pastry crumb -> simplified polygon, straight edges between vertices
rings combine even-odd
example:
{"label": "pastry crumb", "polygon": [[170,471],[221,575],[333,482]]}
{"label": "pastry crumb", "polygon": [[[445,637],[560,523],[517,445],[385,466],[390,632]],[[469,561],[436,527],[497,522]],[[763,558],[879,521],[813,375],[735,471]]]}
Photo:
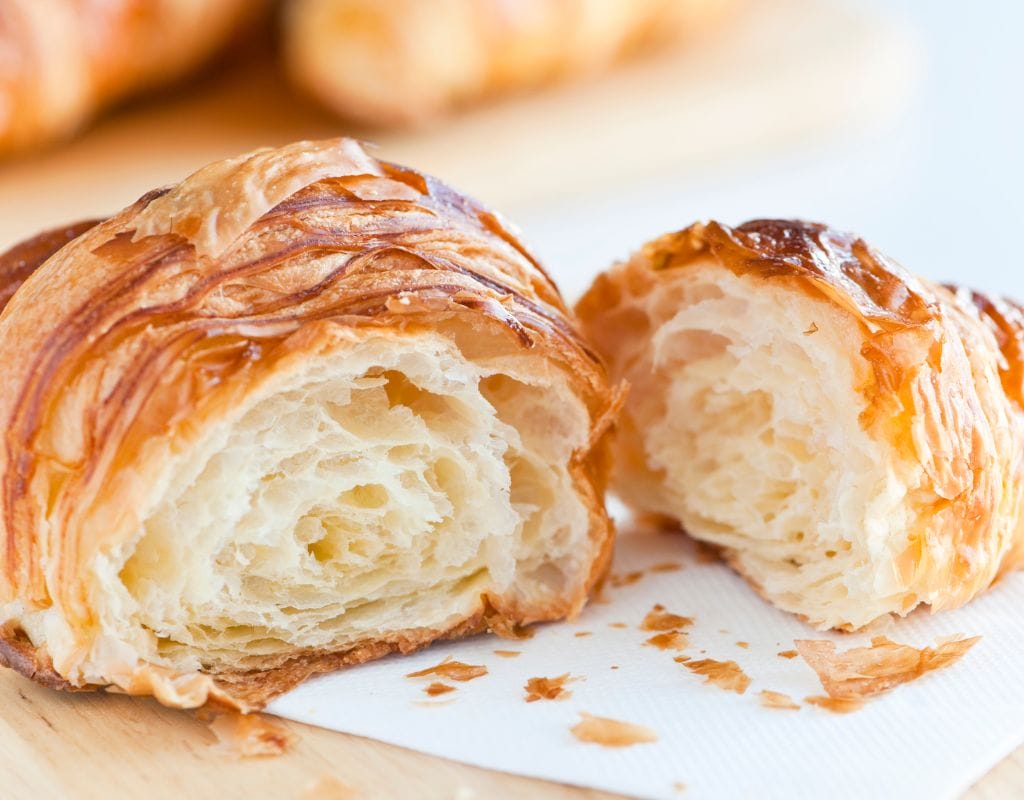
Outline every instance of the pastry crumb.
{"label": "pastry crumb", "polygon": [[258,714],[243,714],[233,711],[224,711],[216,710],[198,717],[208,723],[210,729],[218,739],[212,748],[220,752],[242,758],[276,757],[284,754],[296,739],[295,735],[282,725]]}
{"label": "pastry crumb", "polygon": [[620,575],[611,575],[609,579],[609,584],[614,588],[618,588],[636,583],[645,575],[642,571],[634,571]]}
{"label": "pastry crumb", "polygon": [[767,708],[791,710],[799,710],[800,706],[788,695],[783,693],[770,690],[762,690],[759,695],[762,706]]}
{"label": "pastry crumb", "polygon": [[795,650],[785,650],[777,653],[778,656],[785,659],[791,659],[795,658],[800,654]]}
{"label": "pastry crumb", "polygon": [[436,696],[445,694],[456,690],[456,687],[439,682],[433,682],[422,690],[430,696]]}
{"label": "pastry crumb", "polygon": [[840,699],[856,699],[874,696],[889,691],[899,685],[913,681],[932,671],[950,666],[958,660],[979,641],[980,637],[948,641],[935,648],[926,647],[920,649],[893,641],[883,636],[875,636],[870,646],[854,648],[838,654],[834,642],[826,640],[799,640],[795,642],[798,653],[815,672],[829,697]]}
{"label": "pastry crumb", "polygon": [[582,720],[570,729],[572,733],[579,741],[597,744],[608,747],[624,747],[657,741],[657,735],[652,729],[632,723],[601,717],[593,716],[585,712],[581,712]]}
{"label": "pastry crumb", "polygon": [[437,676],[460,682],[465,682],[488,674],[487,666],[466,664],[455,660],[449,656],[435,666],[422,670],[407,674],[407,678],[416,678]]}
{"label": "pastry crumb", "polygon": [[752,681],[735,661],[720,661],[712,659],[702,659],[697,661],[688,661],[680,662],[688,669],[694,673],[705,677],[705,682],[715,685],[724,690],[733,691],[739,694],[744,694]]}
{"label": "pastry crumb", "polygon": [[857,698],[835,698],[827,696],[810,696],[804,698],[804,702],[817,706],[834,713],[849,713],[858,710],[864,706],[865,701]]}
{"label": "pastry crumb", "polygon": [[640,626],[641,630],[660,632],[674,630],[687,627],[693,624],[693,619],[668,612],[662,604],[656,604],[645,617]]}
{"label": "pastry crumb", "polygon": [[586,637],[592,635],[592,631],[578,631],[573,635],[578,638]]}
{"label": "pastry crumb", "polygon": [[505,650],[495,650],[494,653],[500,657],[507,658],[513,658],[517,657],[521,655],[521,651]]}
{"label": "pastry crumb", "polygon": [[573,693],[565,688],[565,684],[575,680],[568,672],[554,678],[540,677],[529,678],[524,687],[526,694],[525,700],[529,703],[541,700],[564,700],[570,698]]}
{"label": "pastry crumb", "polygon": [[738,641],[734,644],[739,647],[743,649],[748,649],[749,647],[749,643],[745,641]]}
{"label": "pastry crumb", "polygon": [[628,627],[627,623],[619,622],[613,622],[608,624],[608,627],[618,629],[623,629]]}
{"label": "pastry crumb", "polygon": [[325,775],[308,784],[302,796],[303,800],[354,800],[360,795],[357,791],[331,775]]}
{"label": "pastry crumb", "polygon": [[678,631],[671,631],[658,634],[645,641],[645,644],[654,646],[662,650],[670,650],[679,651],[683,650],[688,646],[689,642],[688,638],[685,634]]}
{"label": "pastry crumb", "polygon": [[811,322],[809,327],[803,331],[803,335],[808,336],[818,332],[819,328],[815,322]]}
{"label": "pastry crumb", "polygon": [[671,562],[664,562],[653,565],[649,567],[649,571],[655,573],[663,573],[679,571],[683,569],[684,565],[682,563],[673,561]]}

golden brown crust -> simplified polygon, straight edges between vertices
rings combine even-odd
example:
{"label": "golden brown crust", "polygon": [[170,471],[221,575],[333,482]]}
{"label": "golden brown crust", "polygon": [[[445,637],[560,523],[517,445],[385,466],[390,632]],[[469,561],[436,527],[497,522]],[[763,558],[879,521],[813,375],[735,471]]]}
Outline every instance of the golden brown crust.
{"label": "golden brown crust", "polygon": [[[500,631],[577,612],[610,559],[613,532],[603,507],[606,435],[622,395],[610,392],[603,367],[574,326],[555,286],[498,216],[426,175],[370,158],[354,141],[340,140],[263,151],[211,166],[171,189],[153,192],[106,222],[74,229],[79,234],[25,279],[0,318],[0,347],[6,355],[0,416],[8,422],[0,462],[0,612],[7,603],[17,617],[57,607],[82,647],[97,625],[82,567],[130,529],[151,442],[171,439],[184,448],[215,409],[210,398],[226,404],[284,361],[319,351],[335,329],[419,330],[462,319],[471,331],[501,332],[511,348],[534,353],[560,366],[591,414],[591,437],[567,465],[589,516],[593,555],[586,580],[558,601],[541,608],[499,597],[483,597],[478,612],[444,630],[411,630],[339,652],[299,652],[264,662],[259,670],[219,671],[214,683],[188,682],[155,669],[120,684],[125,691],[157,694],[166,703],[188,705],[209,697],[246,708],[260,704],[311,675],[489,628]],[[0,272],[21,279],[69,233],[42,236],[0,259]],[[10,665],[33,678],[48,675],[29,659],[7,657]],[[56,659],[55,673],[66,677],[71,660]]]}
{"label": "golden brown crust", "polygon": [[297,83],[339,114],[375,125],[404,125],[422,123],[479,100],[604,71],[622,58],[656,49],[678,38],[707,30],[736,4],[731,0],[631,0],[626,4],[595,0],[521,0],[511,3],[500,0],[436,0],[428,5],[414,0],[292,0],[285,8],[283,37],[286,63]]}
{"label": "golden brown crust", "polygon": [[39,147],[71,133],[105,107],[139,91],[167,83],[191,71],[224,44],[245,20],[262,6],[262,0],[5,0],[0,7],[0,153]]}
{"label": "golden brown crust", "polygon": [[72,225],[46,231],[20,243],[0,255],[0,313],[4,308],[10,299],[21,285],[38,267],[63,246],[96,225],[101,220],[89,220]]}
{"label": "golden brown crust", "polygon": [[[737,275],[783,285],[833,306],[855,322],[862,340],[850,346],[868,364],[870,377],[859,389],[868,405],[861,417],[861,425],[900,457],[921,466],[926,481],[915,490],[914,501],[930,508],[919,514],[925,526],[908,532],[908,544],[896,557],[895,569],[906,590],[900,614],[923,602],[938,608],[959,606],[991,584],[1001,571],[1024,563],[1024,526],[1021,519],[1020,438],[1024,391],[1024,310],[1012,301],[940,286],[912,275],[856,236],[800,220],[754,220],[734,228],[715,222],[699,223],[646,244],[637,256],[599,276],[575,309],[581,322],[616,377],[622,365],[615,366],[624,341],[648,336],[644,321],[625,312],[631,302],[672,281],[690,267],[713,264]],[[642,469],[643,450],[623,443],[616,460],[622,471]],[[638,430],[644,423],[625,414],[620,442],[639,441]],[[725,558],[743,572],[734,553]],[[617,325],[608,322],[615,308]]]}

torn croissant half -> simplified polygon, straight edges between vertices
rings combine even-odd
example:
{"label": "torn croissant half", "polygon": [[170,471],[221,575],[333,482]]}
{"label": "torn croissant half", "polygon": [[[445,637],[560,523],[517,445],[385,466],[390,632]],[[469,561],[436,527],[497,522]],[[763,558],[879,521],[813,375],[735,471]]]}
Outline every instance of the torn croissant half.
{"label": "torn croissant half", "polygon": [[351,139],[259,151],[207,167],[171,189],[151,193],[110,219],[37,237],[0,259],[0,276],[19,287],[0,316],[5,443],[0,459],[0,660],[44,683],[63,688],[113,687],[179,706],[196,706],[211,698],[249,710],[315,673],[487,629],[512,634],[516,626],[574,615],[608,564],[612,531],[603,507],[604,435],[617,403],[600,363],[579,336],[553,283],[496,216],[426,175],[373,159]]}
{"label": "torn croissant half", "polygon": [[964,604],[1021,561],[1024,436],[1024,317],[1018,305],[917,279],[858,238],[817,224],[763,219],[732,228],[711,221],[659,238],[597,279],[576,310],[614,377],[632,385],[617,442],[615,488],[632,507],[675,519],[693,536],[721,547],[730,563],[772,602],[822,628],[857,629],[886,614],[906,614],[922,603],[936,610]]}

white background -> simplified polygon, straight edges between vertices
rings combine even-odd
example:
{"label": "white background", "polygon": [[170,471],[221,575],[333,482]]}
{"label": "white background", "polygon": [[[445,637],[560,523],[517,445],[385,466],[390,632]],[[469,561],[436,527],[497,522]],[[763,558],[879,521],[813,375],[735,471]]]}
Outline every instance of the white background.
{"label": "white background", "polygon": [[513,216],[550,266],[568,298],[574,299],[610,258],[623,257],[646,239],[709,217],[734,225],[754,217],[802,217],[856,232],[912,271],[937,279],[959,281],[1024,299],[1024,3],[1017,0],[861,0],[860,4],[902,18],[921,52],[922,68],[917,89],[892,119],[870,121],[867,129],[771,158],[711,164],[703,175],[623,187],[612,196],[575,200],[554,207],[523,209]]}

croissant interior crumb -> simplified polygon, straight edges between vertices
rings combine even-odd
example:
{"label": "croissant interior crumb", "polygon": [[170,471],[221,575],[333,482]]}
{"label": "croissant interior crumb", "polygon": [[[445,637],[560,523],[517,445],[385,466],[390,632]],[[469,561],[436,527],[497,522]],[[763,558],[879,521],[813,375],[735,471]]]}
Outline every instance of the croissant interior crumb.
{"label": "croissant interior crumb", "polygon": [[[618,353],[631,386],[630,419],[645,420],[641,433],[625,424],[625,435],[636,437],[646,463],[624,476],[630,501],[644,508],[680,517],[685,529],[700,539],[727,548],[727,554],[764,594],[781,607],[809,615],[815,625],[862,625],[917,598],[905,598],[905,584],[892,566],[917,522],[913,487],[921,483],[920,467],[894,459],[892,452],[866,432],[860,421],[868,403],[859,390],[870,378],[870,363],[860,356],[858,324],[824,300],[754,276],[739,276],[710,264],[678,270],[674,279],[660,282],[645,295],[622,302],[621,328],[635,332],[635,351]],[[818,327],[813,336],[803,335],[813,317]],[[615,330],[610,317],[601,324]]]}
{"label": "croissant interior crumb", "polygon": [[154,500],[132,541],[101,558],[98,570],[115,589],[96,598],[104,623],[146,659],[182,670],[241,665],[304,648],[343,649],[367,637],[418,628],[440,630],[472,614],[486,592],[557,604],[568,582],[577,581],[588,524],[587,513],[563,466],[586,440],[587,413],[557,369],[517,355],[478,332],[467,349],[465,331],[366,336],[274,374],[195,447],[179,456],[153,493]]}

